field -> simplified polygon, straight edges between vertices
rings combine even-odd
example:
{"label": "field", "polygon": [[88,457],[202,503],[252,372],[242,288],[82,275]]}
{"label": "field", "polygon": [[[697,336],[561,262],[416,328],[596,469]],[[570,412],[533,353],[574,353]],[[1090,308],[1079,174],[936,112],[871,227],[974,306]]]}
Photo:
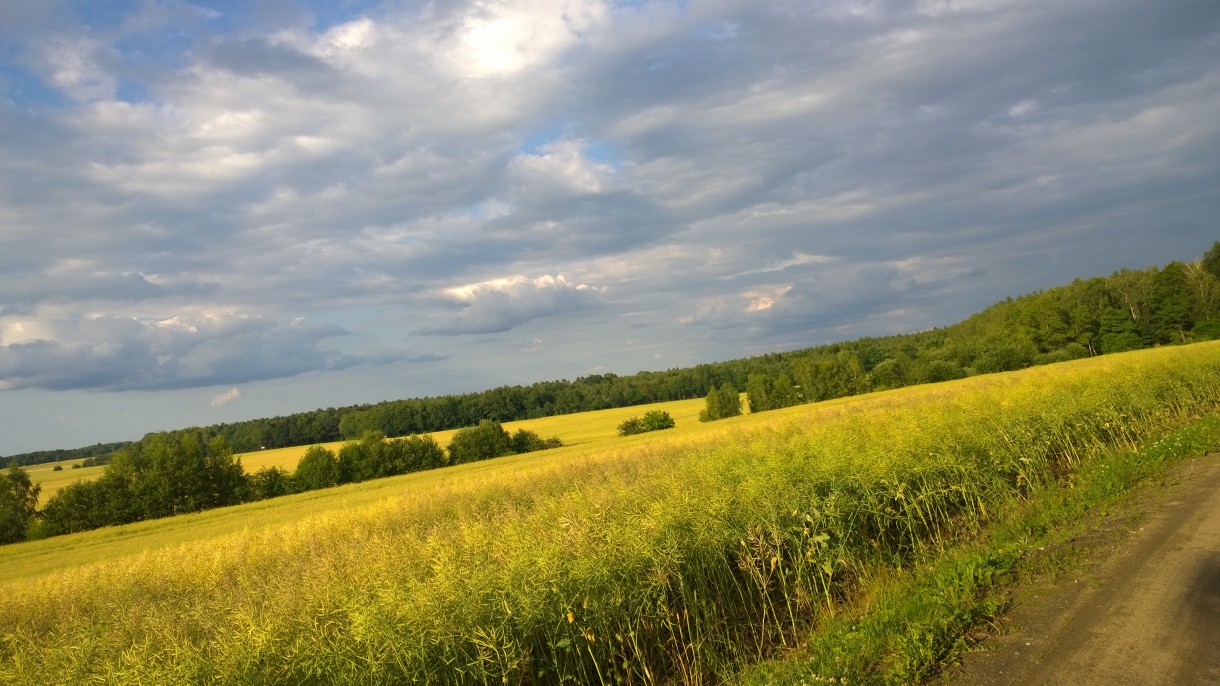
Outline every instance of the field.
{"label": "field", "polygon": [[925,554],[978,532],[999,508],[1075,471],[1215,410],[1220,397],[1220,343],[1109,356],[766,413],[703,425],[677,414],[678,430],[611,441],[587,418],[570,417],[572,434],[532,424],[543,435],[559,434],[568,447],[165,520],[0,548],[0,681],[19,683],[399,683],[707,683],[798,644],[814,627],[852,603],[866,579],[901,572]]}
{"label": "field", "polygon": [[[701,399],[636,406],[529,420],[514,421],[502,424],[510,433],[522,429],[532,430],[544,437],[558,436],[567,447],[581,446],[586,448],[592,445],[624,440],[617,437],[617,426],[628,417],[639,416],[650,410],[669,411],[681,433],[699,426],[697,417],[705,402]],[[101,477],[103,466],[72,469],[72,465],[80,459],[36,465],[26,468],[33,482],[41,486],[40,503],[45,504],[48,499],[66,485],[79,480],[91,480]],[[304,445],[238,454],[246,473],[253,473],[263,468],[278,467],[292,472],[309,446]],[[430,433],[442,447],[447,445],[455,430]],[[321,444],[335,452],[343,445],[343,441]],[[62,467],[61,471],[54,471],[55,466]]]}

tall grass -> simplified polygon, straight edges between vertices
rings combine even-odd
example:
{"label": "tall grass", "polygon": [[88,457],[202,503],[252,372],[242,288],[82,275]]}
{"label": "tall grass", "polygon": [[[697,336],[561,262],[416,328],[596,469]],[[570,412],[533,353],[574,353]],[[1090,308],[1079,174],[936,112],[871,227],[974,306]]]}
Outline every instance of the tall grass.
{"label": "tall grass", "polygon": [[571,457],[544,467],[470,470],[468,482],[402,492],[402,496],[281,526],[266,527],[4,584],[0,601],[0,679],[20,683],[388,683],[706,683],[790,644],[821,618],[831,616],[863,578],[978,530],[998,505],[1094,460],[1107,449],[1139,445],[1146,437],[1213,410],[1220,399],[1220,345],[1209,344],[1121,355],[730,420],[722,430]]}

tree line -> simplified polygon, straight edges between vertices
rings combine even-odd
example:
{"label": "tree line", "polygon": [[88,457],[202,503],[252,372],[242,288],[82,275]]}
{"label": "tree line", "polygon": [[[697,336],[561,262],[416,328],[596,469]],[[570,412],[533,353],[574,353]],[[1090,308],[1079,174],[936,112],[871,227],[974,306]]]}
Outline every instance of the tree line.
{"label": "tree line", "polygon": [[570,380],[544,381],[525,386],[503,386],[476,393],[405,399],[210,426],[197,430],[223,438],[237,452],[356,439],[373,430],[394,438],[474,425],[485,418],[499,422],[702,397],[726,384],[749,395],[752,412],[882,389],[944,380],[1150,346],[1220,338],[1220,245],[1218,241],[1200,260],[1138,270],[1125,270],[1002,301],[955,325],[922,332],[837,343],[799,350],[661,371],[643,371],[633,375],[597,374]]}
{"label": "tree line", "polygon": [[978,374],[1016,370],[1030,366],[1163,345],[1220,339],[1220,243],[1216,242],[1200,260],[1191,263],[1173,262],[1161,268],[1117,271],[1109,277],[1078,279],[1070,284],[1002,301],[953,326],[919,333],[861,340],[742,360],[728,380],[709,388],[700,420],[709,421],[741,414],[739,391],[744,390],[751,413],[919,383],[944,381]]}
{"label": "tree line", "polygon": [[0,478],[0,543],[9,543],[200,511],[340,485],[561,446],[559,438],[544,439],[534,432],[522,429],[510,435],[498,422],[487,420],[456,432],[445,450],[430,436],[412,436],[394,441],[375,431],[342,446],[337,453],[317,444],[309,448],[291,473],[281,468],[265,468],[248,475],[226,439],[199,429],[152,434],[117,450],[98,479],[70,484],[51,497],[41,511],[37,511],[39,488],[15,461]]}
{"label": "tree line", "polygon": [[[946,380],[1140,348],[1220,338],[1220,245],[1218,241],[1199,261],[1124,271],[1002,301],[954,326],[910,334],[859,340],[661,372],[641,372],[632,376],[601,375],[494,389],[480,393],[406,400],[154,434],[115,450],[100,479],[66,486],[36,514],[38,491],[16,461],[0,478],[0,541],[59,534],[200,510],[308,490],[556,446],[561,443],[523,430],[509,436],[500,421],[704,396],[707,404],[699,419],[710,421],[742,413],[741,389],[752,412],[909,385]],[[335,453],[315,444],[292,472],[273,468],[246,475],[234,453],[269,447],[327,442],[357,437]],[[626,434],[668,427],[659,415],[626,424]],[[464,425],[444,451],[430,437],[415,435]],[[388,440],[386,436],[411,435],[404,440]]]}

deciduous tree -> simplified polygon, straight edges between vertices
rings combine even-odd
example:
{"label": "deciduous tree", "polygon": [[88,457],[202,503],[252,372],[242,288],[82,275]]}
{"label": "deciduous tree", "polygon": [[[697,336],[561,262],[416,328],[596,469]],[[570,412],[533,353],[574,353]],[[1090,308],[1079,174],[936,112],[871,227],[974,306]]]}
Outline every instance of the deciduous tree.
{"label": "deciduous tree", "polygon": [[25,540],[30,523],[36,513],[40,486],[32,483],[27,473],[14,461],[10,465],[6,473],[0,474],[0,544],[16,542]]}

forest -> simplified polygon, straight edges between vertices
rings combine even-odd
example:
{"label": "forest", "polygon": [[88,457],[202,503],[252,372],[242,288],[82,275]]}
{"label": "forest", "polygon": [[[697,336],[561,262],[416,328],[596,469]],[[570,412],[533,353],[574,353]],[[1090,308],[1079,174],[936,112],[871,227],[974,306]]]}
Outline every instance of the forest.
{"label": "forest", "polygon": [[97,480],[72,482],[50,498],[40,512],[37,508],[39,489],[15,462],[0,477],[0,545],[194,512],[324,488],[562,446],[558,437],[546,439],[523,428],[510,435],[497,421],[487,420],[456,432],[447,448],[443,448],[430,436],[412,436],[402,440],[389,440],[375,430],[342,446],[337,453],[316,444],[307,451],[291,474],[282,468],[265,468],[248,475],[224,437],[195,429],[151,434],[118,450]]}
{"label": "forest", "polygon": [[[357,481],[559,446],[559,439],[544,439],[526,430],[510,436],[499,422],[657,402],[707,397],[704,422],[740,413],[739,391],[745,391],[751,413],[868,392],[1144,348],[1220,338],[1220,245],[1217,241],[1201,260],[1139,270],[1126,270],[1003,301],[953,326],[910,334],[872,338],[679,369],[622,376],[608,374],[493,389],[472,394],[413,399],[151,434],[114,452],[101,479],[67,486],[36,513],[37,493],[20,473],[21,455],[12,460],[9,472],[0,477],[0,511],[4,542],[65,533],[200,510]],[[319,446],[309,450],[293,474],[277,469],[246,475],[233,454],[265,448],[345,440],[352,440],[336,454]],[[423,433],[463,426],[445,451]],[[412,436],[403,442],[386,438]]]}
{"label": "forest", "polygon": [[473,425],[486,418],[501,422],[707,396],[710,389],[727,384],[750,395],[751,410],[756,411],[880,390],[1155,346],[1220,338],[1220,245],[1218,241],[1200,260],[1138,270],[1122,270],[1110,276],[1076,280],[1069,284],[1000,302],[955,325],[916,333],[858,340],[665,371],[642,371],[633,375],[597,374],[569,380],[545,381],[525,386],[504,386],[477,393],[408,399],[206,427],[209,434],[222,435],[238,452],[356,438],[371,430],[390,436],[403,436]]}
{"label": "forest", "polygon": [[[191,428],[207,436],[220,436],[237,452],[357,439],[372,430],[394,438],[474,425],[485,419],[501,422],[701,397],[726,384],[749,394],[752,412],[886,389],[1162,345],[1220,339],[1220,242],[1216,242],[1200,259],[1086,279],[998,303],[955,325],[914,333],[850,341],[735,360],[621,376],[611,373],[495,388],[475,393],[406,399]],[[46,451],[6,457],[24,465],[61,460],[71,451]]]}

